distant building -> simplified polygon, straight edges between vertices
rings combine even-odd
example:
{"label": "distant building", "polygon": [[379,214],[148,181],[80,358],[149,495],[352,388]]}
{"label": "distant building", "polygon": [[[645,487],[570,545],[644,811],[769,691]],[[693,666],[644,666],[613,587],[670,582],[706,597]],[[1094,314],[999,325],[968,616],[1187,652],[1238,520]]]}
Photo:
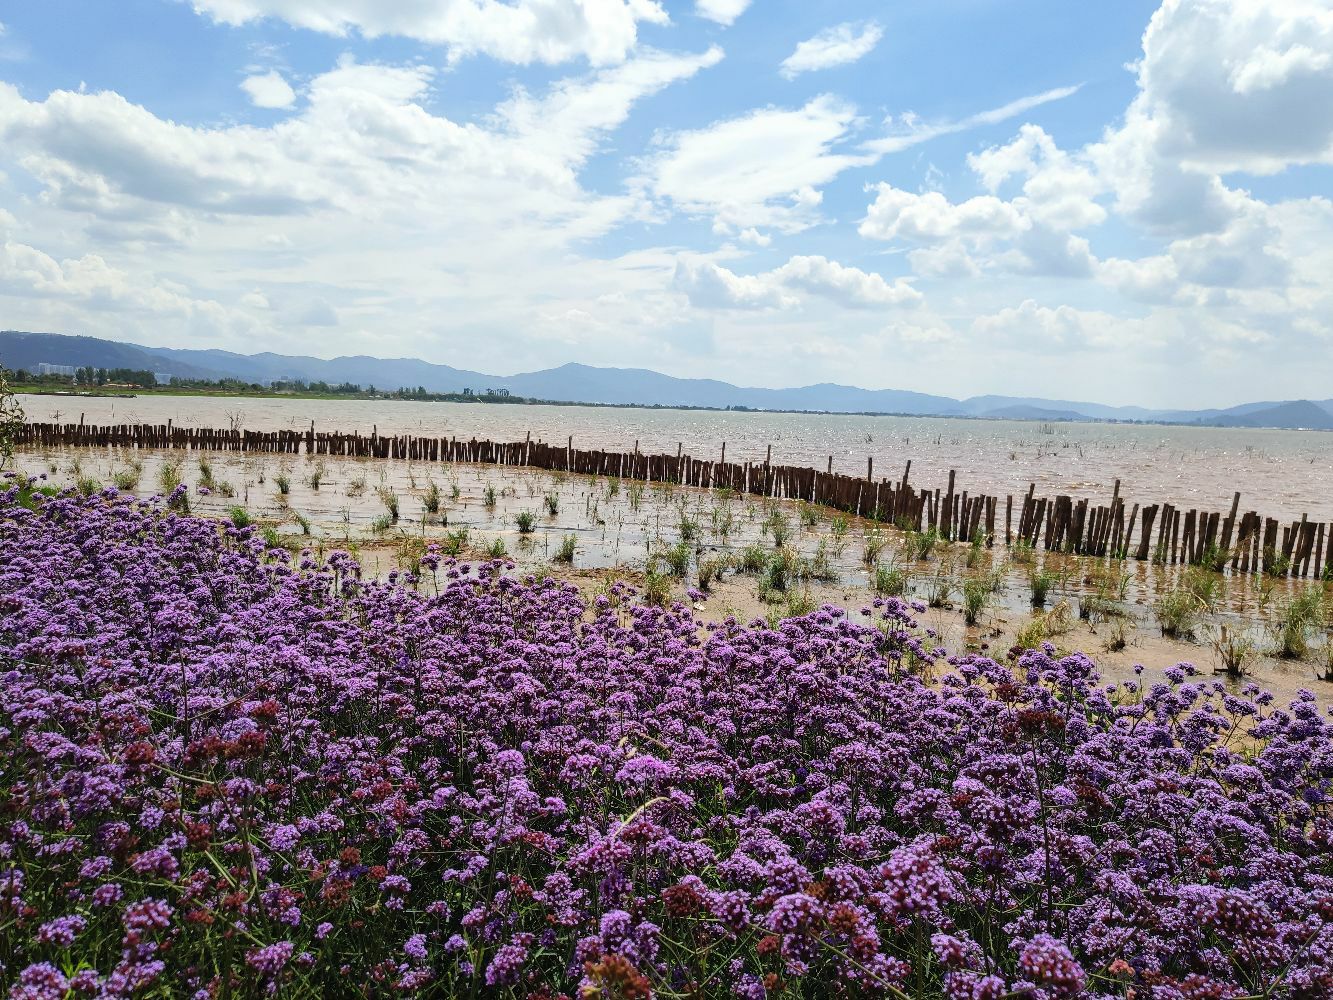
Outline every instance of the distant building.
{"label": "distant building", "polygon": [[40,375],[53,375],[74,376],[77,370],[75,366],[44,363],[38,363],[36,366],[36,372]]}

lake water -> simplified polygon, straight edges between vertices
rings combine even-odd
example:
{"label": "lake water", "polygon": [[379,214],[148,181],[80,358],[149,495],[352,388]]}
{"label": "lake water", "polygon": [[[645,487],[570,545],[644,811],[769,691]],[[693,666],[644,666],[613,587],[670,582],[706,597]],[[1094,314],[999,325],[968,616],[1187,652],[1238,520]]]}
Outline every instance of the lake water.
{"label": "lake water", "polygon": [[822,415],[397,401],[145,396],[128,399],[22,396],[28,420],[96,423],[173,422],[179,426],[228,427],[235,417],[246,429],[265,430],[309,427],[350,432],[520,440],[530,431],[534,439],[563,443],[571,433],[576,447],[642,451],[674,454],[678,444],[696,458],[718,458],[724,441],[730,461],[762,461],[771,444],[775,463],[825,468],[831,456],[835,471],[863,475],[871,457],[876,475],[899,478],[908,459],[912,461],[911,479],[921,486],[945,486],[950,468],[958,471],[957,489],[1002,495],[1023,493],[1035,481],[1039,495],[1061,493],[1107,500],[1117,477],[1127,501],[1228,510],[1234,490],[1242,491],[1242,508],[1289,520],[1307,512],[1312,519],[1333,520],[1333,433],[1146,425],[1058,423],[848,415]]}

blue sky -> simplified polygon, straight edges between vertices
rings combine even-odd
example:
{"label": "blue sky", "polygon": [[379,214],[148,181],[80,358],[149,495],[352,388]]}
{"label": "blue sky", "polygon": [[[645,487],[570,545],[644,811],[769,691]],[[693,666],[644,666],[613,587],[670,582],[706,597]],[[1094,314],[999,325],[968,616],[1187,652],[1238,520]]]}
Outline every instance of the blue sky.
{"label": "blue sky", "polygon": [[964,395],[989,392],[1179,406],[1333,394],[1329,325],[1333,315],[1333,7],[1325,0],[1178,0],[1089,4],[948,0],[927,4],[615,0],[47,0],[0,5],[0,326],[93,334],[148,344],[292,353],[409,356],[504,374],[577,360],[773,386],[828,381]]}

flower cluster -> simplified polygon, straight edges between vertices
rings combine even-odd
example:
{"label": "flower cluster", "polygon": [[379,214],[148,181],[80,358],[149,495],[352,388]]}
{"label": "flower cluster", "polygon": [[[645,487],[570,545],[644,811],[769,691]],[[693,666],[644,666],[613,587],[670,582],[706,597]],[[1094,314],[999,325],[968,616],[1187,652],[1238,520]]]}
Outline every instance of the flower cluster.
{"label": "flower cluster", "polygon": [[860,619],[830,607],[779,624],[700,621],[686,606],[641,607],[623,585],[589,603],[571,586],[429,553],[417,573],[367,582],[352,555],[269,551],[257,535],[112,493],[21,502],[13,482],[0,490],[0,974],[12,998],[194,996],[800,997],[1078,998],[1329,997],[1333,991],[1333,732],[1310,695],[1282,708],[1256,689],[1231,693],[1185,666],[1162,685],[1104,687],[1087,657],[1033,649],[1004,662],[934,650],[908,602],[881,601]]}

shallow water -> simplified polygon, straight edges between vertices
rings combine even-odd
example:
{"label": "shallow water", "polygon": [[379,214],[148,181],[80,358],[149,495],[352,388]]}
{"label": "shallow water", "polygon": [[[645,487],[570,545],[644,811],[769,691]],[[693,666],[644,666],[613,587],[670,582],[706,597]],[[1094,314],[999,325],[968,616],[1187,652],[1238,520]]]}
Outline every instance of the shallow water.
{"label": "shallow water", "polygon": [[530,431],[535,439],[563,443],[572,433],[576,447],[615,449],[674,454],[678,445],[695,458],[718,458],[724,441],[730,461],[763,461],[771,444],[774,463],[825,468],[831,457],[835,471],[864,476],[870,458],[876,475],[898,479],[910,459],[913,479],[920,486],[945,487],[950,468],[958,471],[957,489],[1001,495],[1022,493],[1035,481],[1039,495],[1062,493],[1108,501],[1117,478],[1129,503],[1166,503],[1226,512],[1236,489],[1242,493],[1242,507],[1290,522],[1307,512],[1313,520],[1333,520],[1333,433],[1147,425],[974,420],[951,418],[888,417],[397,401],[145,396],[130,399],[22,396],[29,420],[97,423],[174,422],[177,426],[242,427],[255,430],[317,428],[350,432],[520,440]]}
{"label": "shallow water", "polygon": [[[1054,576],[1047,609],[1066,603],[1067,628],[1052,639],[1059,647],[1092,652],[1108,679],[1131,679],[1136,662],[1148,665],[1150,679],[1180,660],[1211,670],[1215,657],[1208,643],[1164,640],[1151,607],[1160,594],[1178,584],[1183,568],[1057,554],[1008,552],[1003,546],[974,552],[965,544],[938,545],[925,561],[907,557],[901,531],[806,505],[676,487],[484,465],[227,453],[64,448],[19,453],[20,468],[64,487],[85,476],[105,485],[137,468],[133,492],[146,497],[162,491],[163,466],[173,466],[188,487],[194,512],[224,518],[238,505],[297,547],[352,548],[369,576],[414,567],[425,545],[466,531],[460,555],[480,560],[497,541],[523,571],[541,567],[592,591],[605,584],[608,572],[626,574],[638,584],[649,565],[665,572],[667,550],[688,535],[690,554],[686,578],[670,580],[673,595],[682,599],[706,560],[736,560],[748,546],[773,552],[775,523],[793,557],[825,568],[816,576],[792,580],[788,593],[857,610],[874,598],[866,546],[882,539],[879,563],[901,567],[909,576],[910,595],[926,601],[934,589],[947,588],[947,607],[931,608],[925,618],[951,650],[987,643],[1000,656],[1032,620],[1030,575],[1041,568]],[[1221,625],[1251,634],[1262,649],[1270,648],[1269,628],[1287,600],[1307,582],[1221,574],[1215,607],[1199,621],[1198,636],[1205,641]],[[701,613],[719,618],[732,614],[743,620],[787,613],[786,594],[760,597],[759,576],[727,569]],[[1316,680],[1333,638],[1312,633],[1310,655],[1302,662],[1257,655],[1252,668],[1255,680],[1285,697],[1304,686],[1316,688],[1325,702],[1333,686]],[[1002,581],[976,626],[965,626],[960,607],[963,580],[997,570]],[[1086,597],[1100,593],[1119,607],[1114,618],[1078,620]],[[572,565],[553,565],[564,538],[575,539]],[[439,511],[430,515],[424,510],[432,483],[438,489]],[[1106,647],[1111,636],[1122,627],[1126,646],[1114,652]],[[519,531],[520,514],[532,515],[532,531]],[[398,520],[388,517],[390,497],[398,504]]]}

